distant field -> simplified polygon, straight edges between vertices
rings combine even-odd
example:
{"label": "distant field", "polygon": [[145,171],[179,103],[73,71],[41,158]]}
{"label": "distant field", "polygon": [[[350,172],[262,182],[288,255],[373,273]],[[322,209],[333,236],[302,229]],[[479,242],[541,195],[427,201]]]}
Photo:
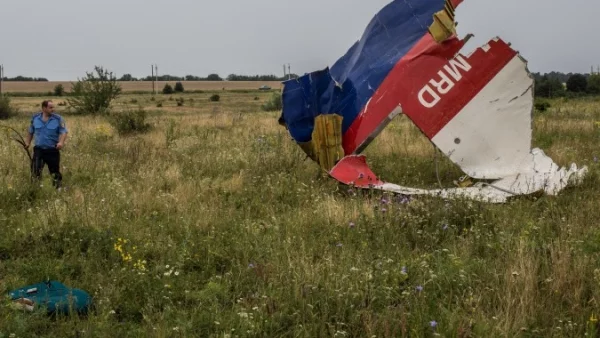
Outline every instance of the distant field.
{"label": "distant field", "polygon": [[[282,88],[281,82],[277,81],[267,81],[265,82],[255,81],[182,81],[183,85],[186,90],[205,90],[209,91],[218,90],[246,90],[257,89],[263,85],[267,85],[275,89]],[[52,91],[57,84],[62,84],[67,92],[71,90],[71,82],[50,81],[52,82],[3,82],[3,92],[12,93],[20,93],[18,92],[30,93],[47,92]],[[152,82],[148,81],[129,81],[127,82],[120,82],[124,92],[145,91],[152,91]],[[174,85],[176,81],[158,81],[155,88],[159,91],[168,83]]]}

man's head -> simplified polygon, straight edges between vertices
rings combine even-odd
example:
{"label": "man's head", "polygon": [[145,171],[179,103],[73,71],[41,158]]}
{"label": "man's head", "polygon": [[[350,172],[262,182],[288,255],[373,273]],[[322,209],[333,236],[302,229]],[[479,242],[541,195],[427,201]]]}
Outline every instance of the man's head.
{"label": "man's head", "polygon": [[42,111],[47,114],[51,114],[54,110],[54,105],[52,101],[50,100],[44,100],[42,103]]}

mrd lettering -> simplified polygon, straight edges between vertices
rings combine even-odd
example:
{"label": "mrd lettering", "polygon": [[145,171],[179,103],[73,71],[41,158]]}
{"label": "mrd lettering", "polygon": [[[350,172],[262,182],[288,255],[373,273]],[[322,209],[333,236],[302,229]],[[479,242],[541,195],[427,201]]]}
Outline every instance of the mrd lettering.
{"label": "mrd lettering", "polygon": [[[425,108],[432,108],[440,102],[442,96],[446,94],[454,87],[456,83],[462,79],[464,73],[468,72],[472,68],[463,57],[460,55],[455,59],[451,60],[449,64],[444,66],[443,69],[438,72],[439,80],[433,79],[423,88],[421,90],[418,95],[419,101]],[[460,70],[464,71],[462,74]]]}

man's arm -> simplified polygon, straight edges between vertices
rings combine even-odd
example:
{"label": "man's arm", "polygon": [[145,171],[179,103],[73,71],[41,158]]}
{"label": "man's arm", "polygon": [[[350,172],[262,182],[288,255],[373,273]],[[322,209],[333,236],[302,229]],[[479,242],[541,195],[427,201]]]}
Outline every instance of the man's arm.
{"label": "man's arm", "polygon": [[61,118],[59,125],[59,141],[56,146],[57,149],[60,150],[63,148],[67,137],[68,131],[66,124],[63,118]]}
{"label": "man's arm", "polygon": [[65,140],[66,142],[67,135],[68,133],[66,132],[59,135],[59,141],[56,147],[59,151],[60,150],[64,147]]}
{"label": "man's arm", "polygon": [[31,142],[33,138],[33,134],[30,127],[29,129],[26,138],[25,143],[27,150],[30,146]]}

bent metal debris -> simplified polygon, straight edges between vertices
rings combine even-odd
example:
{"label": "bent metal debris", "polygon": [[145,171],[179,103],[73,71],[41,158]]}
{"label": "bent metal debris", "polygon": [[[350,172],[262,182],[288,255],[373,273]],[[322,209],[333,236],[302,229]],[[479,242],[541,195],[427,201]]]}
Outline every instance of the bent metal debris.
{"label": "bent metal debris", "polygon": [[[527,61],[498,36],[468,55],[460,52],[472,34],[460,39],[456,34],[455,9],[463,0],[396,0],[381,9],[368,25],[362,37],[332,66],[284,82],[282,115],[280,119],[299,146],[333,178],[343,183],[361,188],[376,189],[408,195],[428,195],[446,198],[467,198],[494,203],[502,203],[512,196],[544,192],[551,195],[557,194],[568,185],[580,182],[587,172],[587,167],[579,168],[574,163],[568,168],[561,168],[540,149],[531,149],[534,80],[527,68]],[[365,156],[360,154],[396,115],[406,115],[441,152],[462,169],[467,176],[480,182],[469,186],[444,189],[417,189],[380,181],[368,166]]]}

